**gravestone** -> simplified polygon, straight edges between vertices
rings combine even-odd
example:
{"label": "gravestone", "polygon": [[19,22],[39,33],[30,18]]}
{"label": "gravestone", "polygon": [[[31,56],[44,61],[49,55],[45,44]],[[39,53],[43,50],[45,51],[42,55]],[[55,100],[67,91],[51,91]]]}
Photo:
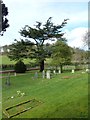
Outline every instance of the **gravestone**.
{"label": "gravestone", "polygon": [[73,74],[75,72],[73,68],[72,71]]}
{"label": "gravestone", "polygon": [[53,73],[56,74],[56,72],[57,71],[53,70]]}
{"label": "gravestone", "polygon": [[45,71],[43,70],[42,74],[42,78],[45,78]]}
{"label": "gravestone", "polygon": [[35,72],[34,78],[38,78],[38,74],[39,73]]}
{"label": "gravestone", "polygon": [[15,71],[14,76],[16,76],[16,72]]}
{"label": "gravestone", "polygon": [[6,80],[5,84],[8,86],[10,86],[11,82],[10,84],[10,74],[9,72],[7,78],[6,76]]}
{"label": "gravestone", "polygon": [[60,75],[61,71],[61,70],[59,70],[58,72]]}
{"label": "gravestone", "polygon": [[47,70],[46,75],[47,79],[50,79],[50,70]]}
{"label": "gravestone", "polygon": [[89,69],[86,69],[86,72],[89,72]]}

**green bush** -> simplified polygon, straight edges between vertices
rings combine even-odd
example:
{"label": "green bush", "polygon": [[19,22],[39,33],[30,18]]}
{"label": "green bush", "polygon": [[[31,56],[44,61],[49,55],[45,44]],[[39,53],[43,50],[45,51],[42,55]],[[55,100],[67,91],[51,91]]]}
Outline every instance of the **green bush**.
{"label": "green bush", "polygon": [[15,65],[15,69],[16,73],[25,73],[26,69],[26,65],[24,63],[24,61],[23,63],[20,59]]}
{"label": "green bush", "polygon": [[3,64],[0,66],[2,70],[13,70],[14,69],[14,65],[12,64]]}

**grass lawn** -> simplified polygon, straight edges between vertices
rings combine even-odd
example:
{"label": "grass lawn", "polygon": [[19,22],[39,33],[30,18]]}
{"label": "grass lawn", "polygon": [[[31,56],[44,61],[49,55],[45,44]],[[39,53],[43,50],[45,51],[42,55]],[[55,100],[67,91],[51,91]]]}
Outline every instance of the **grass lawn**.
{"label": "grass lawn", "polygon": [[[1,56],[0,55],[0,59],[2,59],[2,64],[8,64],[6,65],[11,64],[15,64],[16,62],[17,61],[12,61],[5,55]],[[28,63],[33,60],[28,59],[25,59],[24,62],[26,64],[30,64]]]}
{"label": "grass lawn", "polygon": [[[0,64],[7,64],[7,65],[11,64],[15,64],[16,62],[17,61],[12,61],[5,55],[0,55]],[[34,63],[36,61],[34,59],[32,60],[28,58],[26,59],[24,59],[24,63],[27,64],[31,63],[30,62]],[[45,62],[46,64],[47,62],[47,64],[51,62],[51,61],[50,57],[49,59],[47,58]]]}
{"label": "grass lawn", "polygon": [[[49,80],[50,79],[43,79],[42,80],[41,75],[39,72],[38,78],[34,79],[33,76],[34,76],[34,72],[29,72],[25,74],[19,74],[16,76],[11,76],[11,84],[10,86],[6,86],[5,83],[6,79],[4,77],[2,80],[2,95],[3,93],[2,101],[3,99],[2,105],[3,111],[7,108],[18,104],[24,102],[28,100],[35,99],[39,101],[41,101],[41,103],[33,108],[16,116],[13,117],[16,118],[86,118],[88,115],[88,74],[86,73],[82,74],[80,70],[79,72],[75,72],[75,74],[69,73],[71,72],[54,75],[51,76],[53,77]],[[26,94],[24,96],[18,95],[17,96],[17,91],[21,91],[22,92]],[[13,114],[14,110],[18,108],[13,108],[10,112],[10,114]],[[13,97],[13,98],[10,97],[14,96]],[[5,117],[4,114],[3,117]]]}
{"label": "grass lawn", "polygon": [[15,61],[10,61],[10,60],[6,55],[2,55],[2,57],[0,54],[0,59],[2,59],[2,64],[15,64]]}

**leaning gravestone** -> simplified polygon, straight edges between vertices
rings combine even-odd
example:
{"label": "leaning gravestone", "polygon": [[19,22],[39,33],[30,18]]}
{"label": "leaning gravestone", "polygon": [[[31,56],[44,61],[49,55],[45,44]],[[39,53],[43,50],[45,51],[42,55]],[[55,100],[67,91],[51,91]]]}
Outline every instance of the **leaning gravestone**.
{"label": "leaning gravestone", "polygon": [[11,82],[10,84],[10,73],[8,73],[8,76],[6,78],[6,83],[4,83],[8,86],[10,86]]}
{"label": "leaning gravestone", "polygon": [[50,79],[50,70],[47,70],[46,75],[47,79]]}

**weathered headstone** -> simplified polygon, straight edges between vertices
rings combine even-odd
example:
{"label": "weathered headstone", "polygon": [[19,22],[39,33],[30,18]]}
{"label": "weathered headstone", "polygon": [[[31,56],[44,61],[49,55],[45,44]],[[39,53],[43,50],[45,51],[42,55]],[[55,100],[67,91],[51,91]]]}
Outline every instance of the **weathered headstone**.
{"label": "weathered headstone", "polygon": [[50,79],[50,70],[47,70],[46,75],[47,79]]}
{"label": "weathered headstone", "polygon": [[15,71],[14,76],[16,76],[16,72]]}
{"label": "weathered headstone", "polygon": [[45,71],[43,70],[42,74],[42,78],[45,78]]}
{"label": "weathered headstone", "polygon": [[38,78],[38,73],[36,71],[35,74],[34,78]]}
{"label": "weathered headstone", "polygon": [[73,74],[75,72],[73,68],[72,71]]}

